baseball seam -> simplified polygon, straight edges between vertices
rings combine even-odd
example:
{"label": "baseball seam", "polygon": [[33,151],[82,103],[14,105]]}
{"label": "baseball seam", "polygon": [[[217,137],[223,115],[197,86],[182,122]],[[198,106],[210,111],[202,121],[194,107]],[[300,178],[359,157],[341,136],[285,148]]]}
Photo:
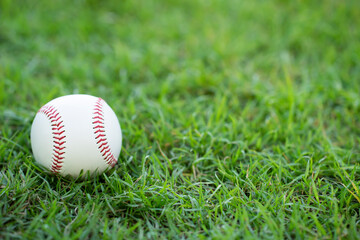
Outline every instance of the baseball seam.
{"label": "baseball seam", "polygon": [[45,105],[40,109],[38,113],[42,113],[50,120],[53,140],[53,151],[52,156],[53,154],[50,170],[54,173],[59,173],[62,167],[65,151],[64,149],[67,148],[63,145],[67,142],[65,140],[66,138],[64,126],[62,118],[60,114],[54,106],[49,105]]}
{"label": "baseball seam", "polygon": [[92,121],[93,126],[96,143],[101,154],[105,162],[109,165],[113,167],[117,162],[116,158],[113,154],[111,150],[110,146],[107,140],[105,130],[105,124],[103,108],[104,100],[100,98],[99,97],[95,103],[93,111],[93,123]]}

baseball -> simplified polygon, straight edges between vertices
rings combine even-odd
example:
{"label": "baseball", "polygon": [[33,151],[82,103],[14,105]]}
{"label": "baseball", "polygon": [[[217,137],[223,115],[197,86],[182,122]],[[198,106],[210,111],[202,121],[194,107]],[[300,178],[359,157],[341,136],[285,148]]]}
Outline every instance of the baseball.
{"label": "baseball", "polygon": [[92,176],[101,173],[107,169],[112,167],[117,163],[121,148],[122,136],[120,125],[115,113],[103,99],[94,96],[77,94],[59,97],[49,102],[41,108],[37,113],[32,124],[31,131],[31,145],[34,157],[37,162],[53,173],[65,176],[69,175],[73,177],[78,177],[82,171],[85,172],[89,171]]}

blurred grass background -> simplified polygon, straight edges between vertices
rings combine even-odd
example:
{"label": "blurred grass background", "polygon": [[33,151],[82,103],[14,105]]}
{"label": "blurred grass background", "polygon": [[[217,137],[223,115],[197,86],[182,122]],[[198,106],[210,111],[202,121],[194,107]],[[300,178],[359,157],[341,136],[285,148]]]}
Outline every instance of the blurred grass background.
{"label": "blurred grass background", "polygon": [[[229,238],[249,235],[257,237],[355,238],[359,236],[359,187],[360,97],[360,43],[360,5],[358,1],[234,1],[96,1],[92,0],[64,1],[19,1],[1,0],[0,5],[0,150],[2,185],[2,208],[3,236],[16,236],[3,233],[11,229],[28,237],[46,232],[29,231],[30,224],[38,225],[31,218],[41,220],[47,206],[54,203],[55,189],[75,186],[67,182],[58,182],[49,176],[43,177],[50,183],[47,190],[32,163],[29,135],[32,118],[38,109],[49,100],[62,95],[77,93],[87,93],[104,98],[118,115],[123,130],[124,138],[121,162],[108,181],[101,178],[95,185],[84,183],[77,185],[85,194],[102,199],[94,205],[103,207],[93,219],[101,218],[100,228],[110,227],[104,223],[114,220],[133,237],[164,238],[175,237],[205,237],[222,238],[227,231]],[[34,210],[22,224],[13,219],[22,219],[20,210],[9,210],[17,201],[17,187],[21,182],[23,170],[30,187],[51,193],[39,193],[44,202],[44,210]],[[59,218],[47,224],[66,236],[61,227],[75,220]],[[27,200],[34,194],[30,191],[23,196],[29,204],[25,208],[38,208],[38,203]],[[67,205],[66,200],[55,198],[70,209],[81,209],[81,204]],[[90,186],[106,186],[102,193],[92,192]],[[112,200],[121,213],[117,213],[111,205]],[[183,208],[192,210],[201,215],[187,213]],[[247,223],[237,227],[241,218]],[[86,224],[79,224],[87,234]],[[91,200],[83,209],[93,205]]]}

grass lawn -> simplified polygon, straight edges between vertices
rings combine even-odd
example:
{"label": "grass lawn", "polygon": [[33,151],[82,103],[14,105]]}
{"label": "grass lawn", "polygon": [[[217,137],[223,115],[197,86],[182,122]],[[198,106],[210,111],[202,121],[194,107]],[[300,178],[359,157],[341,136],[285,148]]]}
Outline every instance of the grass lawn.
{"label": "grass lawn", "polygon": [[[360,4],[358,0],[296,1],[181,0],[161,1],[106,1],[86,0],[64,1],[23,1],[1,0],[0,5],[0,238],[5,239],[215,239],[279,239],[286,238],[309,239],[360,239]],[[117,114],[123,130],[123,145],[119,162],[114,169],[90,181],[76,181],[46,174],[34,163],[30,145],[30,127],[36,112],[45,103],[56,97],[75,93],[85,93],[104,98]]]}

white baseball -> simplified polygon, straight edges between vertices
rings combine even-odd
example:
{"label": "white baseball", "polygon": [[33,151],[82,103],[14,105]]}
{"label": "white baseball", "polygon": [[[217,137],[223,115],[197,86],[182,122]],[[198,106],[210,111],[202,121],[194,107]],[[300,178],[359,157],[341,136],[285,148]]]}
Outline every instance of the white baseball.
{"label": "white baseball", "polygon": [[103,99],[88,95],[78,95],[69,95],[57,98],[40,108],[32,124],[31,133],[31,144],[34,157],[36,161],[55,174],[60,174],[64,176],[69,175],[77,178],[82,170],[85,172],[89,171],[91,175],[99,174],[116,164],[121,150],[122,136],[120,125],[115,113]]}

